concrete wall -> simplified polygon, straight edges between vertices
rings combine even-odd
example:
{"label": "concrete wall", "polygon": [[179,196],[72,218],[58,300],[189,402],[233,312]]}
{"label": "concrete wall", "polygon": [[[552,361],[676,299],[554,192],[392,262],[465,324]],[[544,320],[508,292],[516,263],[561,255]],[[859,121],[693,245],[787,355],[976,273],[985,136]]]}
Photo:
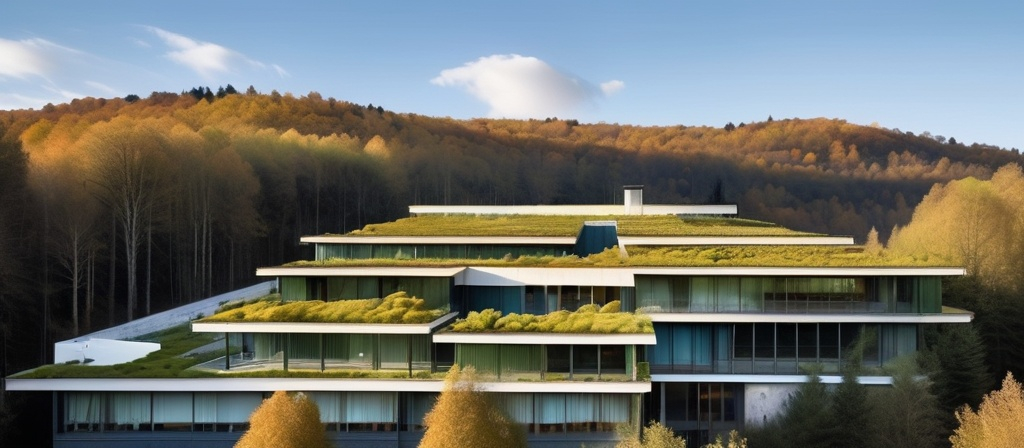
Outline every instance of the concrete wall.
{"label": "concrete wall", "polygon": [[799,389],[800,384],[745,384],[744,414],[746,424],[760,425],[766,421],[770,420],[782,410],[790,395]]}

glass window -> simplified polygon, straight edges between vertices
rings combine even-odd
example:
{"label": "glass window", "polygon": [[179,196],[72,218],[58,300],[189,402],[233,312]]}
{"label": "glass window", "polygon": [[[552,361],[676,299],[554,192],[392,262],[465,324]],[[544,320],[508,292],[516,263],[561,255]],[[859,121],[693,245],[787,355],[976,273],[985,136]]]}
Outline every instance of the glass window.
{"label": "glass window", "polygon": [[598,373],[598,358],[599,360],[598,346],[588,345],[577,345],[572,347],[573,355],[573,373]]}
{"label": "glass window", "polygon": [[809,323],[802,323],[797,326],[798,352],[798,358],[802,361],[816,361],[818,357],[818,343],[817,324]]}
{"label": "glass window", "polygon": [[754,347],[755,345],[755,357],[765,359],[770,359],[775,357],[775,333],[774,324],[770,323],[758,323],[754,324],[755,336]]}
{"label": "glass window", "polygon": [[753,355],[753,343],[754,339],[753,330],[753,324],[747,323],[740,323],[735,325],[734,348],[734,353],[733,355],[735,359],[751,359]]}
{"label": "glass window", "polygon": [[720,277],[716,279],[717,287],[716,295],[717,301],[717,310],[720,312],[736,312],[740,310],[740,279],[736,277]]}
{"label": "glass window", "polygon": [[839,346],[839,325],[835,323],[819,323],[820,357],[823,359],[838,359],[840,354]]}
{"label": "glass window", "polygon": [[569,345],[547,345],[547,371],[557,373],[569,373],[570,369],[570,361],[571,351]]}
{"label": "glass window", "polygon": [[797,325],[794,323],[780,323],[776,325],[777,339],[777,356],[780,358],[792,359],[796,358],[797,340]]}
{"label": "glass window", "polygon": [[601,373],[626,374],[626,347],[619,345],[600,345],[601,363]]}

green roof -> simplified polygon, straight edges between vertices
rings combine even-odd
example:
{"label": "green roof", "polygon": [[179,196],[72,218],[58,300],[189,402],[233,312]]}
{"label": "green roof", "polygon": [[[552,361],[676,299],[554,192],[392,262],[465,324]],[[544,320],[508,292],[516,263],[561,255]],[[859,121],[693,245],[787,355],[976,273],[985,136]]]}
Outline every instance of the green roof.
{"label": "green roof", "polygon": [[441,317],[445,311],[424,309],[424,299],[408,297],[405,292],[398,292],[383,298],[334,301],[309,300],[289,302],[282,302],[277,295],[237,306],[224,307],[216,314],[198,321],[200,322],[299,322],[346,323],[426,324]]}
{"label": "green roof", "polygon": [[636,334],[655,333],[651,318],[641,313],[619,312],[620,301],[613,301],[601,308],[593,304],[584,305],[576,311],[571,312],[563,310],[541,315],[510,313],[503,316],[502,312],[492,309],[486,309],[480,312],[472,311],[463,319],[459,319],[447,329],[452,332],[479,333],[557,333],[590,334]]}
{"label": "green roof", "polygon": [[476,266],[499,267],[736,267],[952,267],[954,263],[936,256],[911,256],[884,251],[869,254],[862,246],[759,246],[708,246],[628,247],[628,257],[622,257],[617,248],[608,249],[601,253],[582,258],[574,256],[523,256],[518,258],[494,259],[438,259],[426,258],[330,259],[314,261],[299,261],[286,264],[283,267],[459,267]]}
{"label": "green roof", "polygon": [[576,237],[585,221],[617,221],[619,236],[821,236],[818,234],[792,230],[771,223],[737,218],[697,217],[680,218],[674,215],[626,215],[592,216],[505,215],[422,215],[385,223],[371,224],[343,236],[465,236]]}

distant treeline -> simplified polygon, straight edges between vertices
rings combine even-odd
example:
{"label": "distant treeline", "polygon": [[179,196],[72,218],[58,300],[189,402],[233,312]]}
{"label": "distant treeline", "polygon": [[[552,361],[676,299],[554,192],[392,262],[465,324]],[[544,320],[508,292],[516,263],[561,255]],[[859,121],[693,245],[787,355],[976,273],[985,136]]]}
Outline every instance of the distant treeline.
{"label": "distant treeline", "polygon": [[405,217],[409,204],[522,204],[619,203],[625,184],[645,184],[645,203],[737,203],[742,217],[771,221],[799,230],[851,235],[862,241],[873,226],[886,241],[892,228],[907,224],[915,207],[934,184],[971,176],[986,180],[1002,165],[1022,161],[1019,152],[927,134],[920,135],[826,119],[786,119],[708,127],[646,127],[612,124],[581,124],[575,120],[459,120],[395,113],[373,105],[357,105],[312,93],[301,97],[225,87],[112,99],[86,98],[37,110],[0,112],[0,206],[0,296],[6,328],[44,328],[7,335],[30,343],[39,357],[20,357],[28,367],[48,357],[47,343],[253,282],[255,268],[312,256],[297,243],[301,235],[348,232],[370,223]]}

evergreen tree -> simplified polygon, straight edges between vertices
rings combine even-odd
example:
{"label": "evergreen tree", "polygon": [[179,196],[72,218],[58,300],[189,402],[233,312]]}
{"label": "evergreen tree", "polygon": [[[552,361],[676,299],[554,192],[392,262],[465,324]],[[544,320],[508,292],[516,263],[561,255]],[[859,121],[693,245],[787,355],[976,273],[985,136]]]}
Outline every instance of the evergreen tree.
{"label": "evergreen tree", "polygon": [[831,410],[835,427],[832,446],[858,448],[866,445],[865,430],[868,426],[868,416],[867,393],[866,387],[858,382],[858,376],[861,372],[863,351],[865,344],[875,339],[872,332],[867,331],[862,333],[847,351],[842,370],[842,380],[831,397]]}
{"label": "evergreen tree", "polygon": [[990,387],[990,378],[984,361],[985,348],[977,331],[972,325],[952,324],[940,326],[926,333],[924,338],[929,349],[921,355],[930,360],[933,383],[933,389],[937,396],[941,407],[948,415],[963,405],[977,407],[982,397]]}
{"label": "evergreen tree", "polygon": [[916,364],[912,358],[903,358],[890,365],[889,373],[893,376],[893,386],[872,388],[869,392],[868,402],[870,409],[870,420],[865,428],[865,446],[883,448],[895,446],[910,448],[934,448],[942,445],[948,431],[943,424],[945,415],[939,406],[938,399],[931,390],[929,381],[920,377]]}
{"label": "evergreen tree", "polygon": [[800,385],[799,389],[790,396],[782,413],[759,427],[748,428],[747,433],[751,446],[762,448],[814,447],[828,448],[834,445],[833,428],[833,412],[829,412],[831,407],[832,397],[826,386],[822,382],[816,370],[810,373],[808,382]]}

